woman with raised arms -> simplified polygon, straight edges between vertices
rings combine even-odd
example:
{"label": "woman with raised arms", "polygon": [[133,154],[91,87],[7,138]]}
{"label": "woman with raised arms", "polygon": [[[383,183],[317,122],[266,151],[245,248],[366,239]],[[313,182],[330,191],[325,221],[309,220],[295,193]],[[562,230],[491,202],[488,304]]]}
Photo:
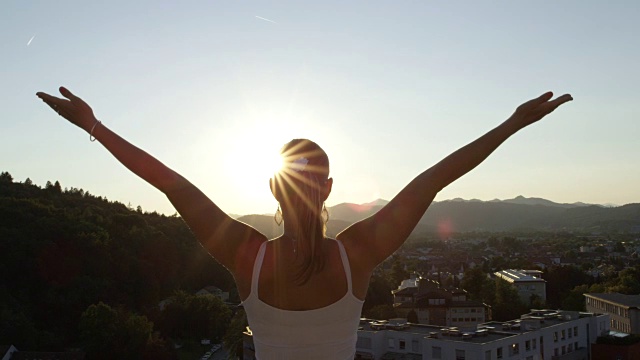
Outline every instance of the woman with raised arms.
{"label": "woman with raised arms", "polygon": [[205,249],[233,274],[253,333],[256,356],[259,360],[282,359],[354,359],[361,310],[373,269],[401,246],[423,215],[439,191],[477,166],[508,138],[525,127],[541,119],[572,98],[568,93],[552,100],[553,93],[548,92],[519,106],[507,120],[481,137],[451,154],[413,179],[387,204],[375,214],[350,226],[332,239],[325,236],[326,211],[324,203],[331,191],[333,179],[329,177],[329,160],[324,151],[314,142],[304,139],[294,139],[281,149],[284,165],[269,181],[271,191],[279,204],[275,220],[284,223],[284,234],[272,240],[246,224],[233,219],[219,208],[192,183],[156,159],[119,136],[98,120],[88,104],[61,86],[62,99],[40,92],[36,95],[61,116],[88,133],[91,140],[96,139],[120,162],[134,173],[165,194]]}

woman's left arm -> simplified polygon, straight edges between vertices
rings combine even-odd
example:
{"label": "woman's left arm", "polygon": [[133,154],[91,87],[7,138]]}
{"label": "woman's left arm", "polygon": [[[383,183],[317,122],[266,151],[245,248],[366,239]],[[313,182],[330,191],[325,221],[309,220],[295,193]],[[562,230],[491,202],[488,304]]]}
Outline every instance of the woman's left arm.
{"label": "woman's left arm", "polygon": [[352,225],[336,237],[354,249],[353,253],[358,253],[365,263],[363,267],[372,269],[398,249],[413,230],[439,191],[471,170],[482,162],[509,137],[525,127],[543,118],[565,102],[572,100],[572,96],[565,94],[551,101],[552,93],[548,92],[519,106],[511,117],[498,126],[469,144],[459,149],[419,175],[406,186],[388,203],[374,215]]}

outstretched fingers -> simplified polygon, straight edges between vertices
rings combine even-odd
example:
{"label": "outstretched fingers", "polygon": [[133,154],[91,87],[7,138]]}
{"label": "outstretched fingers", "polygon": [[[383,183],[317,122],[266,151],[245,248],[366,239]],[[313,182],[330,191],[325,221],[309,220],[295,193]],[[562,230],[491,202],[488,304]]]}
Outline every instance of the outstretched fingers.
{"label": "outstretched fingers", "polygon": [[55,111],[59,114],[64,111],[65,106],[68,101],[42,92],[38,92],[36,95],[44,102]]}
{"label": "outstretched fingers", "polygon": [[72,101],[75,101],[80,100],[81,102],[81,99],[73,94],[73,93],[66,88],[61,86],[59,89],[60,93],[66,98]]}
{"label": "outstretched fingers", "polygon": [[565,94],[551,101],[555,106],[556,107],[574,99],[572,97],[570,94]]}
{"label": "outstretched fingers", "polygon": [[539,105],[545,103],[550,100],[553,96],[553,92],[549,91],[548,91],[532,101],[536,104],[534,105]]}
{"label": "outstretched fingers", "polygon": [[556,109],[561,105],[569,101],[573,100],[572,96],[569,94],[565,94],[561,96],[560,96],[553,100],[549,101],[543,105],[548,108],[546,113],[550,113]]}

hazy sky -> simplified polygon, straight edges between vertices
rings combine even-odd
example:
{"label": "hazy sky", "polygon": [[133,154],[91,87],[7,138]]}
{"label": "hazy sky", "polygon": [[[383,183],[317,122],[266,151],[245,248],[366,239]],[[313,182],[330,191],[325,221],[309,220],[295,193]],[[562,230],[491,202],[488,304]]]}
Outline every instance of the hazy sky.
{"label": "hazy sky", "polygon": [[636,1],[360,1],[40,1],[8,0],[0,1],[0,122],[0,171],[9,171],[18,182],[29,178],[43,187],[48,179],[150,211],[175,212],[165,196],[130,173],[84,132],[61,119],[34,96],[37,91],[55,92],[63,84],[90,103],[104,124],[190,179],[227,213],[273,213],[277,206],[268,188],[269,169],[263,165],[290,139],[303,136],[318,142],[330,156],[334,186],[328,205],[344,202],[364,203],[380,198],[390,199],[417,174],[506,119],[519,104],[548,90],[574,95],[574,100],[541,122],[516,134],[481,166],[440,193],[436,200],[455,198],[504,199],[522,195],[556,201],[625,204],[640,201],[640,69],[640,2]]}

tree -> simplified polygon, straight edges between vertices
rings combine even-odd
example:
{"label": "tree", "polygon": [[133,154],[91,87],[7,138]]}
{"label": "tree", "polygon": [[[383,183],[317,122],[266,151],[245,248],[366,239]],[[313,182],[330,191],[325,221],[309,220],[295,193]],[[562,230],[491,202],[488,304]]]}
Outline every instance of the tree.
{"label": "tree", "polygon": [[144,316],[133,314],[125,315],[120,324],[121,330],[120,334],[124,335],[121,339],[123,349],[127,349],[127,357],[133,359],[139,358],[139,355],[144,353],[153,332],[153,324]]}
{"label": "tree", "polygon": [[228,351],[230,359],[234,359],[241,355],[243,343],[243,333],[248,325],[245,311],[241,309],[234,315],[226,332],[223,338],[224,347]]}
{"label": "tree", "polygon": [[138,359],[142,357],[153,330],[153,325],[146,317],[129,313],[123,309],[115,310],[105,303],[101,302],[94,305],[90,305],[82,315],[79,326],[80,335],[89,359]]}
{"label": "tree", "polygon": [[636,294],[640,293],[640,271],[636,268],[629,268],[623,270],[619,272],[617,276],[608,281],[606,285],[607,287],[607,292],[616,292],[629,295]]}
{"label": "tree", "polygon": [[592,284],[595,280],[576,266],[555,266],[546,269],[543,277],[547,282],[547,304],[553,308],[561,308],[562,299],[569,293],[569,291],[577,286],[584,284]]}
{"label": "tree", "polygon": [[80,337],[88,356],[93,359],[107,359],[111,357],[112,349],[116,341],[119,329],[118,318],[117,312],[108,305],[101,302],[95,305],[90,305],[82,315],[79,326]]}
{"label": "tree", "polygon": [[159,327],[164,334],[173,338],[186,338],[211,339],[216,342],[219,342],[225,334],[231,318],[231,312],[227,306],[219,299],[212,295],[193,295],[179,290],[173,297],[171,302],[165,307],[160,316]]}
{"label": "tree", "polygon": [[366,317],[373,319],[380,320],[388,320],[397,317],[397,313],[396,313],[394,308],[390,305],[376,305],[367,312]]}
{"label": "tree", "polygon": [[0,173],[0,183],[11,183],[13,182],[13,178],[10,174],[9,172],[4,172]]}
{"label": "tree", "polygon": [[496,290],[496,297],[495,302],[492,307],[492,311],[494,320],[501,321],[505,321],[517,318],[528,310],[527,306],[523,304],[517,291],[511,284],[504,280],[499,278],[495,278]]}
{"label": "tree", "polygon": [[464,276],[460,284],[462,289],[466,290],[469,294],[471,299],[476,300],[484,301],[483,296],[483,290],[487,285],[491,281],[483,270],[483,269],[479,267],[469,268],[464,274]]}
{"label": "tree", "polygon": [[369,286],[363,307],[363,314],[369,309],[377,305],[392,305],[393,299],[391,292],[395,287],[391,284],[389,280],[385,277],[374,274],[371,278]]}
{"label": "tree", "polygon": [[589,292],[589,286],[585,284],[574,287],[562,300],[562,310],[582,311],[586,311],[585,302],[585,298],[583,294]]}
{"label": "tree", "polygon": [[404,265],[402,261],[399,256],[393,256],[392,260],[392,267],[390,277],[391,283],[396,286],[399,286],[403,280],[408,279],[410,275],[405,269]]}

